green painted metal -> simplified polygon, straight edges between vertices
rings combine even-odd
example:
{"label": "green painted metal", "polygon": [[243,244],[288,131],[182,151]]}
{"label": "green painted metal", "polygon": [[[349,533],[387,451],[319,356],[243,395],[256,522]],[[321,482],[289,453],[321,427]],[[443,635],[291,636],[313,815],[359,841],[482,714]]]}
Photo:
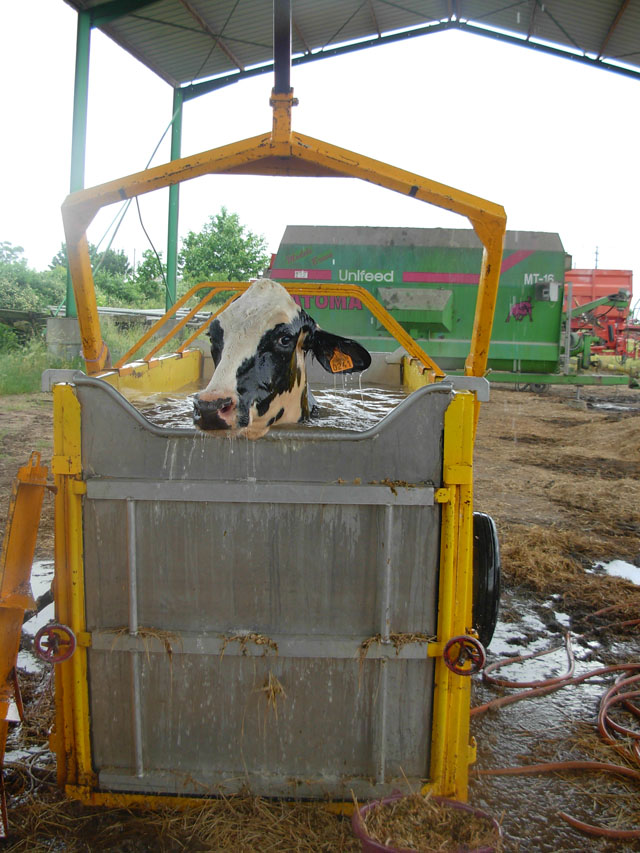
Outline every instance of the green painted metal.
{"label": "green painted metal", "polygon": [[555,374],[521,373],[516,376],[512,373],[491,372],[487,377],[490,383],[498,383],[542,385],[563,385],[580,386],[603,385],[629,385],[629,376],[625,374],[601,374],[583,373]]}
{"label": "green painted metal", "polygon": [[[166,310],[168,310],[175,304],[177,291],[178,222],[179,216],[179,184],[174,184],[169,189],[168,237],[167,242],[167,277]],[[182,118],[183,108],[182,89],[175,87],[173,97],[173,110],[170,160],[178,160],[181,155]]]}
{"label": "green painted metal", "polygon": [[[86,149],[88,93],[91,23],[91,18],[89,12],[78,12],[76,54],[72,131],[72,140],[70,182],[70,191],[74,192],[84,188],[85,161]],[[66,317],[77,317],[74,293],[70,275],[67,270],[66,299]]]}
{"label": "green painted metal", "polygon": [[[483,247],[471,231],[456,229],[346,228],[288,227],[269,275],[281,281],[310,280],[357,283],[369,290],[423,348],[445,371],[462,368],[469,349],[475,311]],[[488,366],[491,370],[545,373],[556,373],[560,359],[565,252],[557,235],[528,232],[507,232]],[[325,329],[358,339],[373,351],[394,351],[398,344],[359,302],[352,299],[319,296],[298,298],[300,303]]]}

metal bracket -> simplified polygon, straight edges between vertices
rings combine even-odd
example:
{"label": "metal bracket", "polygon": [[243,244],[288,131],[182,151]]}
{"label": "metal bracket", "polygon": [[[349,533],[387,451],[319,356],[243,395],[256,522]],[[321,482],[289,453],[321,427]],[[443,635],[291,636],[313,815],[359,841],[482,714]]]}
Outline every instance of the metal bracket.
{"label": "metal bracket", "polygon": [[475,393],[479,402],[488,402],[490,398],[490,385],[487,379],[482,377],[451,375],[447,374],[442,381],[446,381],[452,385],[454,390],[461,391],[471,391]]}

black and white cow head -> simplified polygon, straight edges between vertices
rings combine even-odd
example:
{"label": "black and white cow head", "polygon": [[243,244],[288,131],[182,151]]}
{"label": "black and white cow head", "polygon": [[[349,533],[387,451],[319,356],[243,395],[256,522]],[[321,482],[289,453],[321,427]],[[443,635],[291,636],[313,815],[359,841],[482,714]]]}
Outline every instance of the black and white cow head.
{"label": "black and white cow head", "polygon": [[326,371],[334,373],[351,373],[365,370],[372,362],[369,354],[359,343],[322,330],[310,316],[298,306],[286,290],[278,283],[269,279],[259,279],[212,321],[208,332],[215,372],[207,388],[194,396],[194,423],[204,430],[230,429],[236,434],[259,439],[274,423],[295,423],[310,417],[310,408],[306,377],[305,356],[310,351]]}

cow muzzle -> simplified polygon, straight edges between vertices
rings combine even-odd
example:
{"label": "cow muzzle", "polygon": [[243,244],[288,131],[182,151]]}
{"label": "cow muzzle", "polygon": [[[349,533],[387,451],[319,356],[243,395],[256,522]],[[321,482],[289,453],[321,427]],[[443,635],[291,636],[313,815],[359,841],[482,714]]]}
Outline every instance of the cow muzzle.
{"label": "cow muzzle", "polygon": [[225,394],[221,395],[204,392],[194,396],[194,405],[193,418],[195,425],[204,430],[229,429],[235,427],[237,415],[237,398],[233,395]]}

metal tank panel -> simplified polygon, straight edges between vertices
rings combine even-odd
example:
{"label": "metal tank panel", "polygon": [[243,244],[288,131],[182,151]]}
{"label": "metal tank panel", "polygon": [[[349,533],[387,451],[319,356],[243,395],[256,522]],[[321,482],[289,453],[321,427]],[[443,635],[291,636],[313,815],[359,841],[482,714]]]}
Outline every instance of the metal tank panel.
{"label": "metal tank panel", "polygon": [[[258,442],[153,426],[103,381],[77,377],[76,392],[82,411],[82,463],[87,488],[83,511],[85,610],[91,641],[88,657],[92,762],[102,790],[201,794],[250,788],[256,795],[366,797],[390,792],[402,776],[418,781],[429,777],[434,668],[424,639],[436,633],[441,513],[433,492],[441,484],[444,414],[453,396],[449,385],[428,386],[407,398],[375,428],[362,433],[304,427],[274,430]],[[393,646],[392,633],[414,636]]]}

